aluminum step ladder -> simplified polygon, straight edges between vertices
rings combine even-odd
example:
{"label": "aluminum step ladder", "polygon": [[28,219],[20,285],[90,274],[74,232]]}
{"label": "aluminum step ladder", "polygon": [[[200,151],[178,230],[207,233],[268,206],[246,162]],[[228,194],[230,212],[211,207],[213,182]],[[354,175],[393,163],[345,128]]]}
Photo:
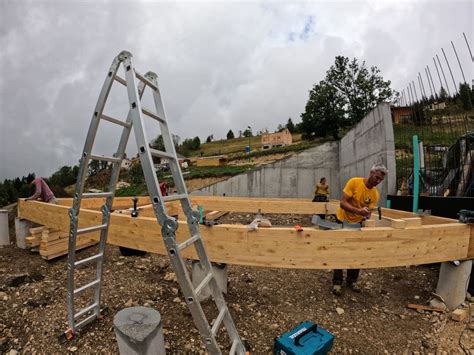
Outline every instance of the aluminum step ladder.
{"label": "aluminum step ladder", "polygon": [[[68,319],[69,328],[62,337],[70,340],[79,329],[100,317],[102,270],[106,241],[115,189],[129,136],[133,127],[143,172],[158,223],[162,226],[162,236],[183,295],[208,352],[212,354],[220,354],[222,350],[217,341],[217,333],[223,324],[230,341],[230,354],[245,354],[246,349],[239,335],[224,298],[212,270],[199,230],[199,212],[193,210],[182,175],[172,138],[168,126],[157,80],[157,75],[149,72],[145,75],[138,74],[133,65],[131,52],[123,51],[114,60],[107,75],[94,111],[80,162],[80,166],[72,208],[69,211],[70,223],[68,263],[67,299]],[[91,154],[100,120],[105,120],[123,127],[119,145],[115,154],[110,157]],[[95,193],[83,193],[84,185],[90,160],[104,160],[112,163],[112,172],[107,192]],[[126,122],[103,114],[108,95],[115,81],[127,87],[130,108]],[[102,222],[98,225],[79,228],[81,200],[85,198],[104,198],[105,202],[102,208]],[[170,167],[177,193],[172,195],[162,196],[153,162],[152,157],[164,157],[170,160]],[[76,261],[76,243],[78,235],[96,232],[100,231],[99,249],[98,254]],[[206,275],[198,287],[193,287],[186,264],[181,255],[181,251],[194,245],[201,266]],[[178,244],[176,240],[177,220],[167,214],[166,201],[179,201],[185,214],[189,231],[189,239]],[[161,151],[150,148],[146,135],[144,123],[145,116],[158,121],[166,151]],[[217,317],[210,324],[197,297],[208,286],[218,311]],[[75,287],[75,270],[86,265],[96,266],[94,280],[80,287]],[[76,312],[75,305],[76,298],[88,289],[94,289],[94,298],[91,304]],[[146,86],[152,90],[156,113],[142,107],[141,99]],[[117,71],[122,63],[125,73],[125,79],[118,76]]]}

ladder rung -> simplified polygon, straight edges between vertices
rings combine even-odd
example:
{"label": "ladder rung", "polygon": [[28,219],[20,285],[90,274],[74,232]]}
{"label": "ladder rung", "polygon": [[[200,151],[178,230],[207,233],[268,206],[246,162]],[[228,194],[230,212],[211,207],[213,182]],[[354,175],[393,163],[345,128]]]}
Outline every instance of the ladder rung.
{"label": "ladder rung", "polygon": [[212,272],[209,272],[206,276],[196,288],[195,291],[196,294],[200,294],[204,288],[209,282],[213,276]]}
{"label": "ladder rung", "polygon": [[95,226],[94,226],[82,228],[77,230],[77,235],[94,232],[100,230],[105,229],[107,226],[107,224],[103,224]]}
{"label": "ladder rung", "polygon": [[79,288],[74,290],[74,295],[79,294],[87,289],[91,287],[93,287],[99,284],[100,283],[100,279],[97,279]]}
{"label": "ladder rung", "polygon": [[99,197],[105,198],[113,196],[112,192],[99,192],[97,193],[83,193],[82,197],[85,198],[101,198]]}
{"label": "ladder rung", "polygon": [[216,335],[219,328],[224,318],[227,313],[227,307],[225,306],[223,307],[222,307],[217,318],[216,319],[212,327],[212,330],[211,330],[214,337]]}
{"label": "ladder rung", "polygon": [[182,243],[178,245],[178,249],[180,250],[184,249],[196,241],[201,237],[199,236],[201,235],[197,234],[196,235],[187,240]]}
{"label": "ladder rung", "polygon": [[103,257],[103,253],[99,253],[99,254],[94,255],[90,257],[85,258],[74,263],[74,266],[77,267],[89,262],[96,261],[94,260],[100,259]]}
{"label": "ladder rung", "polygon": [[163,196],[163,201],[167,202],[170,201],[174,201],[183,199],[187,199],[188,197],[188,195],[186,194],[177,194],[173,195]]}
{"label": "ladder rung", "polygon": [[92,304],[89,306],[83,309],[74,315],[75,320],[76,319],[92,310],[98,305],[97,301],[96,303]]}
{"label": "ladder rung", "polygon": [[97,318],[95,313],[93,313],[93,314],[82,321],[78,323],[75,325],[76,329],[78,329],[83,326],[91,322]]}
{"label": "ladder rung", "polygon": [[115,75],[114,79],[120,83],[125,86],[127,86],[127,84],[126,80],[122,78],[117,75]]}
{"label": "ladder rung", "polygon": [[103,119],[107,121],[115,124],[120,125],[124,127],[129,128],[131,127],[131,124],[128,123],[103,114],[101,115],[101,119]]}
{"label": "ladder rung", "polygon": [[159,157],[167,157],[165,158],[175,159],[175,156],[173,154],[166,152],[150,148],[149,149],[150,153],[154,156]]}
{"label": "ladder rung", "polygon": [[158,90],[158,87],[144,76],[139,73],[135,70],[136,77],[147,85],[154,90]]}
{"label": "ladder rung", "polygon": [[144,108],[142,108],[142,112],[146,115],[162,123],[163,123],[167,122],[162,118],[158,116],[154,113]]}
{"label": "ladder rung", "polygon": [[117,163],[121,161],[121,158],[112,157],[104,156],[90,155],[90,159],[97,160],[108,161],[113,163]]}

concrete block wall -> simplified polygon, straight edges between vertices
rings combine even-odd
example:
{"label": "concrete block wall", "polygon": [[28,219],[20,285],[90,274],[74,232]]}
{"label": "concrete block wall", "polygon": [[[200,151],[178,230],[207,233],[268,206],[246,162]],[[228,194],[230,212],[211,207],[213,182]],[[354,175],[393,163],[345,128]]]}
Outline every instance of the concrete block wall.
{"label": "concrete block wall", "polygon": [[340,140],[339,159],[339,178],[342,189],[349,178],[358,176],[365,177],[373,164],[380,163],[384,164],[389,169],[389,173],[383,183],[377,187],[381,195],[381,205],[385,206],[387,193],[395,193],[396,186],[395,163],[395,155],[393,129],[390,106],[388,103],[381,103]]}
{"label": "concrete block wall", "polygon": [[216,195],[237,196],[288,198],[305,198],[312,199],[316,182],[322,177],[326,177],[329,183],[336,182],[337,186],[330,186],[331,193],[336,193],[339,189],[338,176],[338,162],[339,146],[337,142],[330,142],[304,151],[289,158],[268,164],[253,171],[233,177],[227,180],[202,189],[198,191],[193,192],[193,194]]}
{"label": "concrete block wall", "polygon": [[323,176],[327,178],[330,188],[330,198],[339,199],[345,184],[349,178],[358,176],[365,177],[374,163],[384,163],[389,170],[389,174],[383,183],[378,188],[381,195],[381,206],[385,206],[387,193],[395,193],[396,185],[393,128],[389,103],[383,103],[373,110],[338,142],[330,142],[304,151],[286,159],[272,163],[245,174],[242,174],[192,193],[194,194],[215,195],[238,196],[289,198],[305,198],[312,199],[315,185]]}

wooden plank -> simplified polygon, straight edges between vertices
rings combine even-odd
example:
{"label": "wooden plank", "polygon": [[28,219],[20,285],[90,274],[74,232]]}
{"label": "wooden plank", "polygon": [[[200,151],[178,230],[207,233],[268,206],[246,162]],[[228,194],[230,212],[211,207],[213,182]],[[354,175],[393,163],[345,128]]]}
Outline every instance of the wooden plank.
{"label": "wooden plank", "polygon": [[204,217],[207,221],[212,221],[217,219],[229,213],[229,211],[213,211],[211,212],[206,214]]}
{"label": "wooden plank", "polygon": [[[428,225],[408,230],[385,227],[367,228],[360,230],[344,230],[324,231],[306,227],[301,233],[291,228],[273,227],[269,229],[261,228],[250,232],[244,225],[218,225],[211,227],[199,227],[211,261],[234,264],[270,267],[309,269],[337,269],[389,267],[433,263],[466,258],[471,234],[471,226],[459,223]],[[167,254],[162,241],[161,231],[154,218],[141,217],[133,218],[118,214],[112,214],[108,243],[161,254]],[[20,201],[20,217],[55,228],[67,231],[69,227],[68,207],[29,201],[26,205]],[[99,211],[81,210],[79,221],[79,227],[101,224],[102,215]],[[177,232],[178,243],[190,238],[186,222],[180,222]],[[190,247],[182,255],[186,258],[197,258]]]}
{"label": "wooden plank", "polygon": [[40,245],[40,238],[37,236],[29,236],[25,238],[25,242],[28,247],[35,247]]}
{"label": "wooden plank", "polygon": [[466,259],[474,259],[474,225],[470,225],[470,238],[468,250]]}
{"label": "wooden plank", "polygon": [[383,219],[389,222],[389,226],[396,229],[404,229],[406,226],[406,221],[403,219],[398,219],[385,216],[382,216],[382,220]]}
{"label": "wooden plank", "polygon": [[407,308],[418,310],[425,310],[429,311],[442,312],[442,313],[446,312],[446,309],[444,308],[429,306],[422,305],[416,304],[407,304]]}
{"label": "wooden plank", "polygon": [[68,236],[68,234],[62,231],[45,228],[45,230],[43,230],[42,237],[42,241],[46,241],[50,243],[50,242],[63,238],[67,238]]}
{"label": "wooden plank", "polygon": [[419,217],[412,217],[410,218],[402,218],[406,223],[406,228],[414,228],[421,227],[422,225],[422,219]]}
{"label": "wooden plank", "polygon": [[[198,204],[206,210],[214,211],[213,210],[238,212],[257,213],[272,213],[287,214],[291,213],[298,214],[326,214],[324,213],[335,214],[340,202],[313,202],[309,199],[267,198],[233,197],[190,195],[191,203],[196,210]],[[100,209],[103,204],[102,199],[84,199],[81,204],[81,208],[88,209]],[[115,198],[113,206],[114,210],[131,208],[133,205],[130,198]],[[146,205],[150,204],[149,196],[139,197],[139,205]],[[72,206],[72,199],[60,199],[60,205],[65,206]],[[167,206],[178,206],[178,204],[167,204]]]}
{"label": "wooden plank", "polygon": [[[59,251],[54,253],[50,253],[42,255],[41,255],[43,259],[50,260],[68,254],[68,250],[61,250]],[[80,244],[76,249],[76,250],[80,250],[94,245],[98,243],[95,241],[88,241],[90,242],[85,242]]]}

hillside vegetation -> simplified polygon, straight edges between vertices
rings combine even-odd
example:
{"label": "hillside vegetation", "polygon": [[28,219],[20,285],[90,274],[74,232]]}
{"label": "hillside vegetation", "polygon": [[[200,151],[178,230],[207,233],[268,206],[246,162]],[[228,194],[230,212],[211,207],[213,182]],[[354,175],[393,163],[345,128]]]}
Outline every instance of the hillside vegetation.
{"label": "hillside vegetation", "polygon": [[[190,151],[189,156],[190,157],[210,156],[215,155],[226,154],[224,155],[243,153],[245,152],[245,147],[249,145],[249,141],[250,143],[251,151],[254,152],[257,150],[261,150],[261,136],[254,136],[250,137],[243,137],[239,138],[227,139],[218,140],[207,143],[202,143],[197,150]],[[302,141],[301,134],[297,133],[292,134],[293,144],[298,143]]]}

